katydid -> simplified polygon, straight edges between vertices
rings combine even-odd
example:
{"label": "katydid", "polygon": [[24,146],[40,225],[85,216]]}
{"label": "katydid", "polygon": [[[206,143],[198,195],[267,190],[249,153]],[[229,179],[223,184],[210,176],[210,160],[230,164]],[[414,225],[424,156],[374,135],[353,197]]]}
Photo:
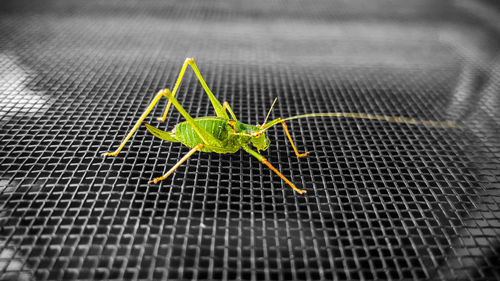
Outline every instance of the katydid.
{"label": "katydid", "polygon": [[[421,121],[410,118],[383,116],[359,113],[317,113],[301,115],[285,118],[278,118],[266,123],[276,100],[275,99],[262,125],[250,125],[238,121],[236,116],[227,102],[221,104],[215,97],[205,82],[192,58],[187,58],[182,67],[178,78],[172,91],[168,89],[163,89],[158,92],[151,103],[118,148],[113,152],[102,153],[101,156],[117,156],[131,137],[158,102],[163,96],[169,100],[163,115],[158,121],[165,121],[169,110],[172,104],[187,121],[178,124],[169,132],[162,131],[148,124],[144,124],[150,133],[161,139],[172,142],[179,142],[192,149],[163,176],[153,179],[148,183],[156,183],[167,178],[184,162],[197,151],[221,153],[235,153],[241,148],[267,166],[285,181],[297,193],[302,194],[307,191],[298,188],[283,175],[263,156],[249,147],[250,143],[258,151],[265,150],[270,146],[270,141],[266,134],[267,130],[276,125],[281,124],[297,157],[305,157],[308,153],[299,153],[292,139],[285,122],[289,120],[312,117],[342,117],[372,119],[394,122],[447,127],[456,127],[457,125],[451,122]],[[178,102],[175,96],[188,64],[192,68],[209,98],[215,110],[217,116],[192,118],[188,113]]]}

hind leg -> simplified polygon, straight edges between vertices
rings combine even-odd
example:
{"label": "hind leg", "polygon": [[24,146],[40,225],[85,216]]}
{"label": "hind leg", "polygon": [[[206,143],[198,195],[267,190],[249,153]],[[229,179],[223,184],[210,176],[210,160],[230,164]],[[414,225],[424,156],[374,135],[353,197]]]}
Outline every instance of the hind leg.
{"label": "hind leg", "polygon": [[[172,94],[175,98],[175,95],[180,85],[186,69],[188,65],[192,68],[199,81],[202,85],[212,104],[215,110],[218,117],[222,117],[228,119],[230,119],[225,110],[225,109],[215,97],[207,85],[195,63],[193,58],[187,58],[184,63],[182,67],[175,85],[172,91]],[[166,107],[165,111],[162,117],[157,119],[160,121],[165,121],[172,102],[169,102]]]}
{"label": "hind leg", "polygon": [[116,156],[123,148],[127,142],[133,135],[135,132],[139,127],[143,121],[162,97],[166,97],[166,94],[168,90],[163,89],[158,92],[153,100],[141,116],[132,129],[125,138],[120,145],[115,151],[111,152],[105,152],[100,155],[104,157],[111,156]]}

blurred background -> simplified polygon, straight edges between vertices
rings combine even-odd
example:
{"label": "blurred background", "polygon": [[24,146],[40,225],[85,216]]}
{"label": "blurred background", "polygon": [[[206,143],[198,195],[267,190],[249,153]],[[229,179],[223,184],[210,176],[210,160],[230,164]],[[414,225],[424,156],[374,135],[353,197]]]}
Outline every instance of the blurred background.
{"label": "blurred background", "polygon": [[[500,280],[500,5],[495,1],[398,1],[394,0],[236,1],[75,0],[21,1],[0,2],[0,280],[198,280],[202,279],[279,280]],[[355,112],[461,123],[458,129],[343,118],[320,118],[291,121],[288,126],[300,151],[312,151],[308,157],[297,159],[280,127],[270,131],[271,146],[263,155],[296,185],[309,191],[304,196],[295,193],[271,171],[244,152],[229,154],[197,153],[166,180],[156,185],[146,182],[167,172],[190,149],[155,138],[142,126],[118,157],[103,159],[98,153],[115,149],[160,88],[172,88],[185,57],[193,57],[212,91],[221,102],[228,101],[241,122],[261,123],[275,97],[279,98],[271,117],[275,118],[315,112]],[[177,98],[193,117],[215,115],[200,84],[188,69]],[[156,121],[167,102],[162,101],[145,121],[166,130],[184,119],[174,110],[166,123]]]}

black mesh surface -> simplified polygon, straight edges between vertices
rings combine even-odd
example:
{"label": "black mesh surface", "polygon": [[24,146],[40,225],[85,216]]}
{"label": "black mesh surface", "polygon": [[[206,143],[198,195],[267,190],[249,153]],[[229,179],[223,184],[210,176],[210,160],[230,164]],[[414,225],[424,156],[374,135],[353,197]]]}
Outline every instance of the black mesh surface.
{"label": "black mesh surface", "polygon": [[[492,1],[277,1],[189,1],[166,3],[159,1],[1,1],[0,6],[0,280],[192,280],[215,279],[263,280],[492,280],[500,278],[500,17]],[[315,112],[356,112],[462,123],[461,128],[441,128],[346,118],[314,118],[287,122],[300,151],[312,152],[307,158],[297,158],[279,125],[270,131],[271,147],[262,154],[297,186],[308,191],[305,195],[297,195],[278,176],[243,151],[233,154],[197,153],[159,185],[146,182],[167,172],[190,149],[155,138],[142,126],[117,158],[102,159],[98,153],[115,149],[160,88],[172,88],[185,57],[194,57],[210,88],[221,102],[228,101],[240,120],[253,124],[261,123],[275,96],[279,98],[272,117],[282,117]],[[193,117],[215,114],[194,75],[188,70],[177,98]],[[166,123],[156,121],[166,104],[164,99],[145,121],[165,130],[184,119],[174,110]]]}

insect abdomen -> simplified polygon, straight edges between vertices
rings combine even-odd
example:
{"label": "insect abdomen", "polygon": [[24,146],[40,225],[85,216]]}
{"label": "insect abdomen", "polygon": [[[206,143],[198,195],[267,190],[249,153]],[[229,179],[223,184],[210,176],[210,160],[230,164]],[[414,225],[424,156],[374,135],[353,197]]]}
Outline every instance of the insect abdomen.
{"label": "insect abdomen", "polygon": [[[229,132],[233,130],[226,119],[217,117],[201,117],[194,120],[203,128],[217,139],[223,143],[222,149],[202,148],[201,151],[207,152],[230,153],[234,153],[239,149],[239,145],[233,141],[234,136],[230,136]],[[194,147],[199,144],[203,144],[203,141],[190,124],[186,122],[182,122],[177,125],[173,131],[177,140],[189,147]]]}

